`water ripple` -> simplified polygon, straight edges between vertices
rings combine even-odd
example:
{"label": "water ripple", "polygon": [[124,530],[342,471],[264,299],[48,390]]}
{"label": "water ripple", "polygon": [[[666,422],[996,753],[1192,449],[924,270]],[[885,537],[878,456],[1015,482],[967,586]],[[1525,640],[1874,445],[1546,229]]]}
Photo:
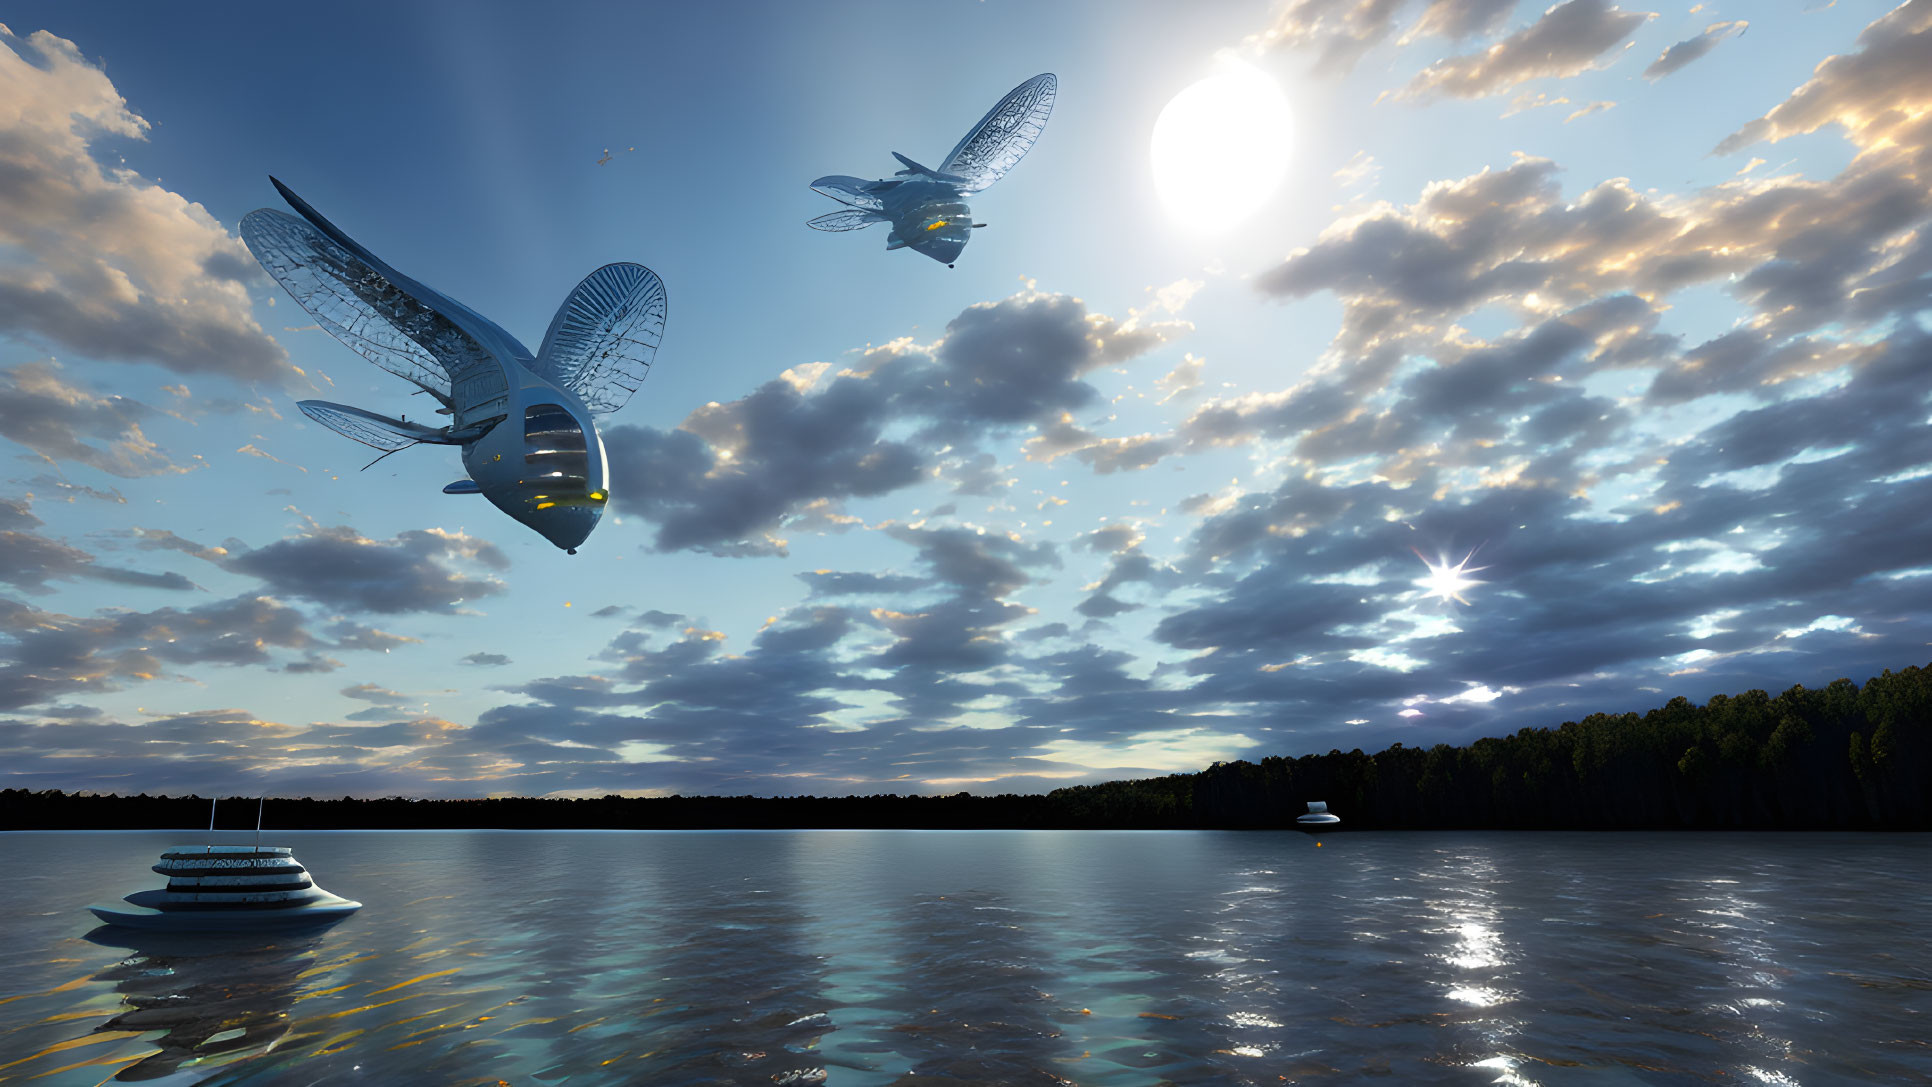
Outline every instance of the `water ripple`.
{"label": "water ripple", "polygon": [[0,885],[0,1080],[51,1085],[400,1083],[916,1085],[920,1084],[1249,1085],[1377,1079],[1403,1084],[1932,1084],[1932,939],[1919,914],[1932,886],[1924,836],[1620,834],[1362,834],[1326,836],[1320,851],[1302,834],[979,832],[547,833],[289,834],[304,862],[366,909],[333,929],[275,936],[139,934],[93,926],[81,906],[137,887],[165,835],[15,833],[0,838],[9,871],[74,875]]}

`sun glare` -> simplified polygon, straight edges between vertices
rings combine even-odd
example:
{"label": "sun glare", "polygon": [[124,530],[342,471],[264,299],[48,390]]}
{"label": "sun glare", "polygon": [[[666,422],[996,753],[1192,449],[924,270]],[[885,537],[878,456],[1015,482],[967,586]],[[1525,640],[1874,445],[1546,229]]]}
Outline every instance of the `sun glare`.
{"label": "sun glare", "polygon": [[1465,605],[1470,603],[1462,593],[1485,582],[1468,577],[1468,573],[1479,571],[1487,567],[1470,568],[1466,565],[1473,557],[1473,551],[1462,560],[1452,566],[1444,555],[1433,563],[1417,553],[1430,573],[1426,576],[1413,582],[1427,595],[1434,596],[1444,603],[1452,601]]}
{"label": "sun glare", "polygon": [[1216,232],[1230,228],[1255,213],[1279,187],[1289,166],[1293,118],[1287,99],[1273,79],[1248,63],[1226,59],[1218,62],[1216,73],[1189,86],[1168,102],[1155,123],[1151,144],[1154,181],[1163,202],[1174,219],[1199,232]]}

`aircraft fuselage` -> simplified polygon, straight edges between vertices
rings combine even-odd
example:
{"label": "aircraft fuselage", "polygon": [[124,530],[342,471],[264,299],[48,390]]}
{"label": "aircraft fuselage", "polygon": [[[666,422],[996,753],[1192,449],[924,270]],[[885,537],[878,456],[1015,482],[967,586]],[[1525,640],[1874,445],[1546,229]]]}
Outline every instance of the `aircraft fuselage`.
{"label": "aircraft fuselage", "polygon": [[575,394],[545,381],[514,360],[503,367],[509,382],[500,421],[480,438],[462,446],[463,464],[480,492],[500,510],[539,533],[560,549],[571,550],[581,544],[596,526],[609,497],[606,451],[588,409]]}
{"label": "aircraft fuselage", "polygon": [[970,207],[953,184],[915,176],[879,194],[892,224],[887,249],[909,248],[942,263],[953,264],[970,239],[972,227]]}

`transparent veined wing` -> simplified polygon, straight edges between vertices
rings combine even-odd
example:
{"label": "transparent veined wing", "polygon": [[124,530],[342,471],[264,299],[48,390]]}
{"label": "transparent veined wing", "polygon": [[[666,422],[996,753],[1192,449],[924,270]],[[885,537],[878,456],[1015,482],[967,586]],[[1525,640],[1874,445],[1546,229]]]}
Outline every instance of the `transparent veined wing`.
{"label": "transparent veined wing", "polygon": [[[815,180],[809,185],[814,191],[854,207],[876,211],[883,210],[884,205],[880,196],[869,190],[882,183],[845,175],[829,175]],[[886,188],[893,183],[888,182]]]}
{"label": "transparent veined wing", "polygon": [[593,271],[569,294],[555,316],[538,353],[536,373],[576,393],[592,412],[612,412],[622,407],[645,378],[662,338],[667,314],[667,295],[661,279],[649,269],[636,263],[614,263]]}
{"label": "transparent veined wing", "polygon": [[958,188],[962,194],[970,195],[988,188],[1021,160],[1033,147],[1050,115],[1057,93],[1057,77],[1051,73],[1044,73],[1028,80],[1012,90],[957,144],[938,169],[942,172],[960,175],[969,180]]}
{"label": "transparent veined wing", "polygon": [[878,223],[891,221],[884,214],[860,208],[851,208],[825,214],[810,220],[807,225],[819,230],[839,232],[861,229]]}
{"label": "transparent veined wing", "polygon": [[258,261],[319,324],[347,346],[381,368],[420,385],[448,394],[458,378],[501,369],[480,344],[448,319],[395,284],[380,271],[303,220],[268,208],[250,212],[241,222],[240,235]]}
{"label": "transparent veined wing", "polygon": [[427,442],[441,444],[442,431],[391,418],[350,406],[315,400],[299,401],[297,407],[309,418],[348,438],[377,449],[394,451],[416,444]]}

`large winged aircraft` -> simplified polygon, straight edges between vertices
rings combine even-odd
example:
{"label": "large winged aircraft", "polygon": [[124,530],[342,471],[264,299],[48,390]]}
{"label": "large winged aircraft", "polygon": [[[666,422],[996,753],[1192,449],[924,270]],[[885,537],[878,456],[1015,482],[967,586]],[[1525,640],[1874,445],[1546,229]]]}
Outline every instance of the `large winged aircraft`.
{"label": "large winged aircraft", "polygon": [[967,244],[971,230],[986,224],[973,222],[965,198],[981,192],[1000,179],[1032,149],[1049,117],[1057,94],[1057,79],[1051,72],[1035,76],[1012,90],[957,144],[936,170],[893,151],[893,155],[904,167],[894,177],[872,181],[845,175],[830,175],[811,182],[813,190],[849,206],[810,220],[808,226],[824,231],[851,231],[884,221],[892,224],[886,249],[910,248],[950,267]]}
{"label": "large winged aircraft", "polygon": [[271,209],[254,210],[242,220],[241,236],[258,261],[316,321],[350,349],[433,397],[450,422],[438,428],[391,418],[355,407],[314,400],[297,404],[306,417],[386,454],[419,444],[459,445],[467,477],[443,488],[447,494],[479,494],[571,555],[595,527],[609,498],[605,451],[592,416],[620,409],[645,377],[663,335],[668,301],[660,277],[639,263],[613,263],[591,273],[565,298],[535,356],[507,331],[464,305],[398,272],[340,230],[277,179],[269,179],[301,218]]}

